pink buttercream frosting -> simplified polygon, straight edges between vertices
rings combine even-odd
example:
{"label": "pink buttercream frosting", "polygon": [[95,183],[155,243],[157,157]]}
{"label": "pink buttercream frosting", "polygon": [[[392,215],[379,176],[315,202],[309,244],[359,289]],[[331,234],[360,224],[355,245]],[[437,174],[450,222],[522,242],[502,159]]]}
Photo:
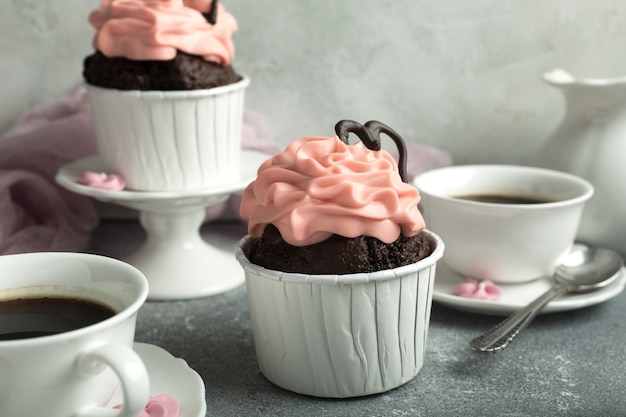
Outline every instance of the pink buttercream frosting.
{"label": "pink buttercream frosting", "polygon": [[347,145],[336,137],[305,137],[290,144],[285,151],[264,162],[259,169],[257,178],[244,190],[240,211],[242,217],[249,219],[248,232],[252,237],[260,237],[266,225],[273,224],[278,228],[285,241],[296,246],[304,246],[320,242],[335,234],[350,238],[363,235],[375,237],[386,243],[394,242],[400,235],[413,236],[425,228],[424,220],[417,208],[421,196],[416,188],[401,181],[396,162],[387,151],[371,151],[361,144]]}
{"label": "pink buttercream frosting", "polygon": [[[150,397],[149,401],[144,410],[137,415],[137,417],[180,417],[179,404],[175,398],[166,394],[159,395]],[[118,405],[113,408],[120,409],[122,405]]]}
{"label": "pink buttercream frosting", "polygon": [[216,24],[211,25],[201,13],[209,11],[211,2],[207,0],[102,0],[99,8],[91,12],[88,20],[98,31],[93,42],[93,47],[108,57],[122,57],[133,60],[172,60],[179,50],[192,55],[202,56],[205,60],[228,66],[234,57],[235,50],[232,36],[238,28],[236,19],[229,13],[221,3],[218,4]]}

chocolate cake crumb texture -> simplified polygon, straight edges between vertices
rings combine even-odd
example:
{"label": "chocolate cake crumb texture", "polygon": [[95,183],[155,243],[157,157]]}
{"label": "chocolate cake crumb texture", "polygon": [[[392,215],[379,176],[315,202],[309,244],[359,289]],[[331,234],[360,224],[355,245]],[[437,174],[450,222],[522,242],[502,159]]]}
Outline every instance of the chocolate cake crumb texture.
{"label": "chocolate cake crumb texture", "polygon": [[125,90],[164,90],[168,91],[183,90],[208,89],[234,83],[242,79],[230,65],[224,66],[212,62],[206,61],[200,56],[192,55],[179,51],[174,59],[167,61],[148,60],[144,61],[137,61],[124,58],[110,58],[97,51],[84,59],[83,75],[86,82],[92,85],[107,88]]}
{"label": "chocolate cake crumb texture", "polygon": [[367,273],[395,268],[415,263],[431,254],[436,245],[431,236],[425,233],[420,233],[412,237],[401,236],[394,242],[387,244],[373,237],[365,236],[351,238],[335,235],[319,243],[302,247],[290,245],[283,240],[277,228],[272,225],[267,225],[261,238],[251,238],[244,250],[249,260],[253,263],[272,270],[296,273],[303,273],[316,275],[323,274],[334,274]]}

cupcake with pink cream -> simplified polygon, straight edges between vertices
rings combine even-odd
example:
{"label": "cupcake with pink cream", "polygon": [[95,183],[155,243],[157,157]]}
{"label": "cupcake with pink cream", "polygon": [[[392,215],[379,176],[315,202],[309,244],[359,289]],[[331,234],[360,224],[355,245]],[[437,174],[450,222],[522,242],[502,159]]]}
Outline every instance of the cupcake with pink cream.
{"label": "cupcake with pink cream", "polygon": [[[262,372],[269,380],[282,387],[300,393],[323,397],[353,397],[388,391],[411,380],[422,367],[429,320],[436,263],[443,253],[444,246],[439,237],[427,230],[417,206],[420,200],[419,191],[406,182],[404,141],[390,127],[378,122],[368,122],[363,126],[351,121],[340,121],[336,127],[337,137],[306,137],[294,142],[282,153],[268,160],[259,168],[257,178],[244,190],[240,212],[248,221],[248,235],[241,240],[236,250],[237,258],[244,268],[258,362]],[[393,139],[400,149],[399,163],[380,147],[381,132]],[[361,142],[348,144],[349,133],[355,133]]]}
{"label": "cupcake with pink cream", "polygon": [[234,71],[232,63],[235,53],[233,37],[238,28],[236,19],[218,1],[168,0],[102,0],[100,6],[90,14],[89,21],[97,31],[93,39],[94,53],[85,59],[83,73],[90,96],[99,153],[108,171],[123,175],[129,189],[150,191],[189,190],[206,188],[238,181],[245,88],[249,85],[249,78]]}

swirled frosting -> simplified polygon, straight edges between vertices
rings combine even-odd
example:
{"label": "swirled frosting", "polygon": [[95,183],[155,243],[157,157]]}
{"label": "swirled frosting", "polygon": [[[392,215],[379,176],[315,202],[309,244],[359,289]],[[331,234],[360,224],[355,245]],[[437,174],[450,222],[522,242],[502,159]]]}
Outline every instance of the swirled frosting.
{"label": "swirled frosting", "polygon": [[417,189],[401,180],[395,160],[385,151],[371,151],[361,144],[347,145],[336,137],[305,137],[290,144],[283,153],[277,155],[264,162],[259,169],[257,178],[244,190],[240,211],[242,217],[249,219],[248,232],[252,237],[260,237],[266,225],[271,224],[277,227],[286,243],[296,246],[305,246],[320,242],[335,234],[350,238],[363,235],[374,237],[386,243],[394,242],[401,235],[414,236],[426,226],[417,206],[421,198]]}
{"label": "swirled frosting", "polygon": [[88,20],[98,31],[93,40],[93,47],[108,57],[122,57],[132,60],[172,60],[179,50],[192,55],[202,56],[205,60],[228,66],[234,57],[234,44],[231,37],[238,28],[235,18],[219,3],[215,25],[209,24],[202,14],[211,5],[209,0],[101,0],[100,7],[91,12]]}

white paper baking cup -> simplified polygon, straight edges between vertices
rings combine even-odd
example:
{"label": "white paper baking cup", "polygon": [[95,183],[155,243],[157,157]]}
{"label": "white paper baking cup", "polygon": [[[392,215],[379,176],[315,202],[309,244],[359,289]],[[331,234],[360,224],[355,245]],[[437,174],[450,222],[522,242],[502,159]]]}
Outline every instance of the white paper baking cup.
{"label": "white paper baking cup", "polygon": [[92,109],[96,137],[99,154],[110,173],[117,173],[125,178],[129,189],[156,191],[201,189],[238,181],[244,105],[244,93],[251,80],[246,76],[237,83],[211,89],[182,91],[149,91],[108,89],[87,85]]}
{"label": "white paper baking cup", "polygon": [[367,274],[325,275],[311,275],[273,271],[251,263],[244,253],[243,248],[249,237],[244,237],[237,246],[236,257],[244,269],[257,358],[260,369],[267,379],[285,389],[306,395],[339,398],[361,396],[383,392],[400,386],[416,376],[423,364],[429,324],[436,264],[443,254],[444,244],[436,234],[427,231],[436,241],[437,245],[431,256],[411,265]]}

